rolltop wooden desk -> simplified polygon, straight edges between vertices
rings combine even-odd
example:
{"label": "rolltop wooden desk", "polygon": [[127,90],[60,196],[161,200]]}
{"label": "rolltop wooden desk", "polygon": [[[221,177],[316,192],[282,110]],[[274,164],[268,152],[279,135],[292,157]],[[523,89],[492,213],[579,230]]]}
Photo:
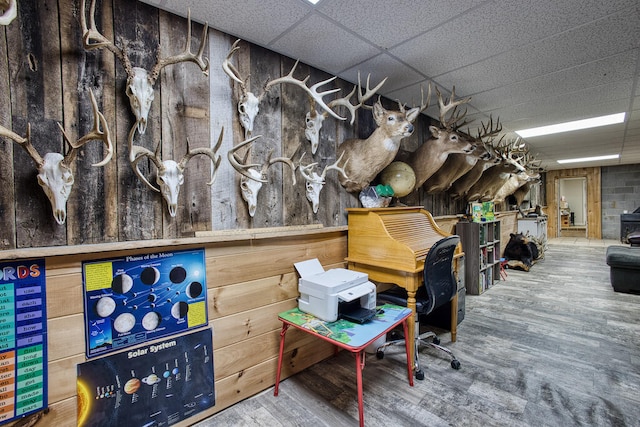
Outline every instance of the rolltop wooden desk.
{"label": "rolltop wooden desk", "polygon": [[[408,340],[412,343],[415,335],[416,291],[423,283],[424,262],[429,249],[440,239],[452,235],[439,227],[429,212],[420,207],[394,207],[390,208],[348,208],[348,255],[346,259],[349,269],[367,273],[372,281],[395,284],[406,289],[408,293],[408,307],[414,312],[409,322]],[[456,342],[458,304],[457,293],[451,303],[451,340]],[[454,254],[454,268],[457,272],[459,261],[463,255],[462,248],[459,244]],[[414,346],[411,346],[411,356],[413,361]]]}

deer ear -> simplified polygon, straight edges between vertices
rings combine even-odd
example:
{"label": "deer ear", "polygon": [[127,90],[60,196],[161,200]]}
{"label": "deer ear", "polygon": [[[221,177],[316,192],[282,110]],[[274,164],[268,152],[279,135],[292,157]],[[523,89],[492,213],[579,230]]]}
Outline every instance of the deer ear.
{"label": "deer ear", "polygon": [[438,127],[434,126],[429,126],[429,129],[433,137],[437,139],[438,138],[440,134],[440,130]]}
{"label": "deer ear", "polygon": [[411,123],[413,123],[419,114],[420,112],[420,108],[416,107],[414,108],[413,108],[406,113],[406,119]]}
{"label": "deer ear", "polygon": [[379,100],[373,104],[373,116],[375,121],[378,126],[381,126],[384,120],[384,118],[386,111]]}

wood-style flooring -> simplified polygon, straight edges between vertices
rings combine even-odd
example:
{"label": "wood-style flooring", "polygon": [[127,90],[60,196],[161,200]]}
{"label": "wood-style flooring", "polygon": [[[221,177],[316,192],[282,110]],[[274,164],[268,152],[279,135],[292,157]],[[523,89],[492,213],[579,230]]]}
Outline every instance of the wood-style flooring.
{"label": "wood-style flooring", "polygon": [[[364,371],[365,426],[640,426],[640,296],[613,292],[609,280],[609,269],[605,262],[606,245],[582,241],[560,240],[550,244],[544,258],[526,272],[510,270],[506,281],[497,281],[491,289],[479,296],[466,295],[466,316],[459,326],[457,342],[451,344],[448,332],[441,335],[442,343],[452,349],[462,364],[460,371],[451,369],[449,359],[434,350],[425,348],[420,355],[426,378],[409,388],[402,352],[388,353],[382,361],[368,354]],[[356,426],[358,422],[354,357],[348,353],[342,352],[335,357],[314,366],[282,382],[279,397],[273,397],[273,388],[233,406],[198,424],[198,426]]]}

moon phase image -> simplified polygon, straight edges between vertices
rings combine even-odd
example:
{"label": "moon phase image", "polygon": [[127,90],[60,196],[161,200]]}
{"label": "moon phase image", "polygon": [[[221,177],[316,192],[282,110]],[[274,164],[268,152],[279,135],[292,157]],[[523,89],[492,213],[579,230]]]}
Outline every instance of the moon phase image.
{"label": "moon phase image", "polygon": [[161,318],[159,314],[155,312],[151,311],[153,312],[149,312],[143,316],[141,323],[142,323],[143,328],[149,331],[155,330],[158,326],[160,322]]}
{"label": "moon phase image", "polygon": [[137,378],[132,378],[126,382],[124,388],[124,392],[127,394],[132,394],[134,393],[140,388],[141,384],[140,380]]}
{"label": "moon phase image", "polygon": [[147,285],[153,285],[158,282],[160,278],[160,274],[159,270],[155,267],[147,267],[143,269],[143,270],[140,276],[140,280]]}
{"label": "moon phase image", "polygon": [[113,291],[117,293],[122,294],[126,293],[132,289],[133,285],[133,279],[128,275],[123,273],[115,276],[112,281],[112,285],[111,286]]}
{"label": "moon phase image", "polygon": [[179,319],[185,317],[188,311],[188,305],[187,303],[183,301],[179,301],[174,304],[171,309],[171,314],[175,319]]}
{"label": "moon phase image", "polygon": [[98,300],[95,306],[96,313],[101,317],[105,318],[111,315],[115,311],[116,307],[116,303],[113,298],[106,296],[108,297],[103,297]]}
{"label": "moon phase image", "polygon": [[186,270],[182,267],[178,266],[179,267],[174,267],[171,271],[169,276],[172,283],[178,284],[183,282],[186,278],[187,274]]}
{"label": "moon phase image", "polygon": [[120,333],[125,333],[130,331],[135,325],[135,318],[133,314],[129,313],[123,313],[118,315],[114,321],[113,326],[116,331]]}
{"label": "moon phase image", "polygon": [[198,282],[193,282],[188,285],[186,289],[186,293],[189,298],[196,298],[200,296],[202,294],[203,288],[202,284]]}

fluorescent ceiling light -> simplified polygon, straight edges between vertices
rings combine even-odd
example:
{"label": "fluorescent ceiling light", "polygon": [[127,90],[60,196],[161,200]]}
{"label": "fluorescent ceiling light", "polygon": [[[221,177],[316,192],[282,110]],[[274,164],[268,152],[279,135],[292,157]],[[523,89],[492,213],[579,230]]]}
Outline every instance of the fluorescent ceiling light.
{"label": "fluorescent ceiling light", "polygon": [[620,154],[614,154],[612,155],[607,155],[592,157],[579,158],[569,159],[557,160],[557,162],[561,164],[568,163],[587,162],[591,161],[606,160],[615,159],[619,158]]}
{"label": "fluorescent ceiling light", "polygon": [[615,114],[574,121],[552,125],[515,131],[518,135],[524,138],[532,137],[551,134],[577,130],[590,128],[625,122],[625,113],[618,113]]}
{"label": "fluorescent ceiling light", "polygon": [[308,2],[315,5],[316,4],[321,0],[307,0]]}

